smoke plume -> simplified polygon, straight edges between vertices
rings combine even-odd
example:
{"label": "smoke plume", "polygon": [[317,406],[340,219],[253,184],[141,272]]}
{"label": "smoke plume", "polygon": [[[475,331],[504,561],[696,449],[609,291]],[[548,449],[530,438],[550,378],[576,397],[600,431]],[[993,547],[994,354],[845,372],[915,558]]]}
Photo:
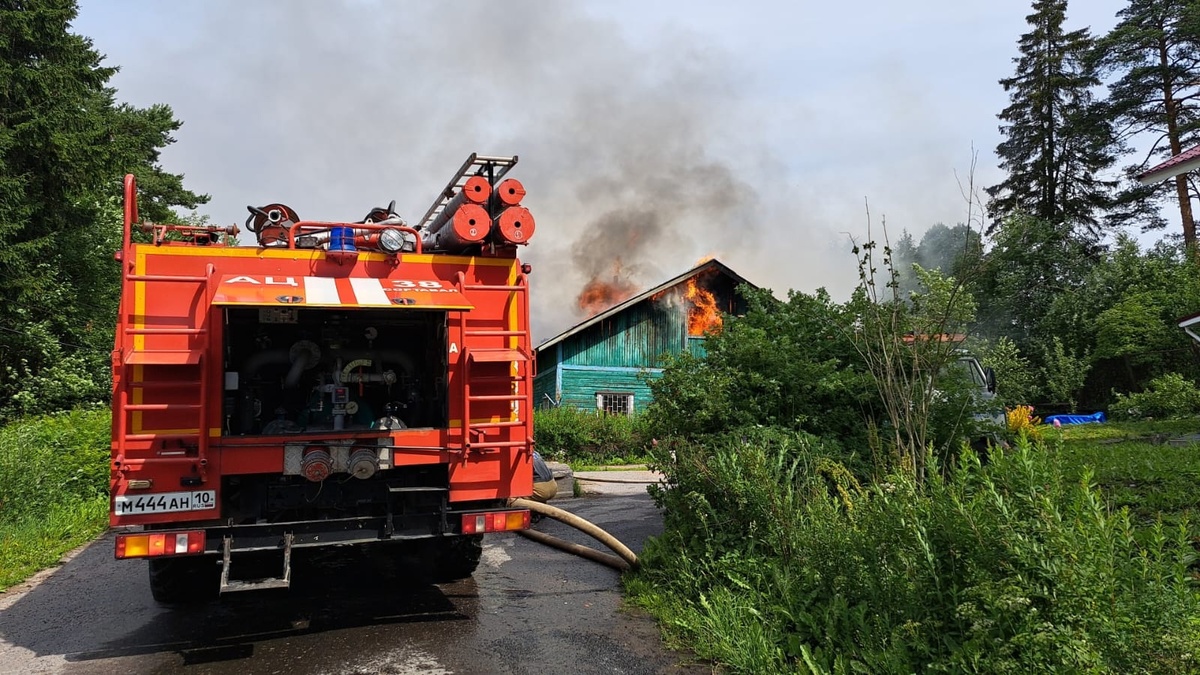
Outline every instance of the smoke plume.
{"label": "smoke plume", "polygon": [[843,225],[821,225],[808,207],[817,197],[786,182],[787,164],[761,135],[761,110],[741,103],[744,74],[696,35],[666,33],[650,45],[628,39],[615,24],[590,16],[583,4],[524,1],[460,4],[437,2],[376,3],[359,0],[243,3],[205,0],[179,10],[195,18],[177,32],[144,35],[155,62],[140,69],[143,92],[117,81],[124,97],[136,103],[168,101],[185,124],[164,163],[186,167],[189,186],[214,196],[206,211],[219,224],[243,220],[246,205],[282,201],[305,219],[354,219],[394,198],[403,217],[416,222],[469,153],[520,155],[512,174],[525,184],[538,233],[521,257],[532,264],[534,341],[551,337],[594,311],[580,300],[589,283],[614,283],[624,295],[643,290],[691,267],[700,256],[714,255],[754,282],[777,289],[851,285],[854,270]]}

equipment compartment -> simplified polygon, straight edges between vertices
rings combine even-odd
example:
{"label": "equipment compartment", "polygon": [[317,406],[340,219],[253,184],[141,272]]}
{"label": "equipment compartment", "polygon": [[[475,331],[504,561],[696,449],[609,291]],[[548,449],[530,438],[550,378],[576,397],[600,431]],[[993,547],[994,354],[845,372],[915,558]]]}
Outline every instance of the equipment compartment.
{"label": "equipment compartment", "polygon": [[222,418],[227,435],[283,435],[297,433],[380,428],[445,427],[448,421],[446,312],[442,311],[305,308],[295,307],[230,307],[225,310],[225,392]]}

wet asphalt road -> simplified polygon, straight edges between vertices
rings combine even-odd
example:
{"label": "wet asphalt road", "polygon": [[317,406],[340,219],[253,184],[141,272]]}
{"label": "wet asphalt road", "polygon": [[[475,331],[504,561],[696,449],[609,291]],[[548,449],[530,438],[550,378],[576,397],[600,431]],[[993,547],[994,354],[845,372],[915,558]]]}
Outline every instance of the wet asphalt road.
{"label": "wet asphalt road", "polygon": [[[113,561],[111,534],[94,542],[31,588],[21,585],[0,596],[0,673],[165,673],[410,674],[598,673],[617,674],[710,672],[710,668],[663,647],[654,621],[639,612],[622,607],[618,574],[614,570],[512,535],[488,535],[481,564],[473,579],[438,586],[411,581],[381,556],[320,553],[295,560],[292,590],[231,593],[218,602],[182,609],[161,608],[150,597],[144,563]],[[661,528],[661,519],[643,486],[589,484],[589,489],[607,493],[551,502],[603,527],[636,551]],[[579,543],[594,544],[589,538],[555,521],[543,520],[535,528]]]}

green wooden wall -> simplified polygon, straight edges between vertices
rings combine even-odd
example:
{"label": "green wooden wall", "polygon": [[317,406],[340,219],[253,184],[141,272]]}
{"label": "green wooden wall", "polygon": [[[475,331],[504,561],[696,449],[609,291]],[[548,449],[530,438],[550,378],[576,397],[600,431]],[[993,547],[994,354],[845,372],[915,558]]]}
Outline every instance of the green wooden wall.
{"label": "green wooden wall", "polygon": [[680,352],[686,346],[686,311],[665,302],[659,303],[647,300],[562,341],[562,361],[563,365],[634,367],[658,367],[661,354]]}

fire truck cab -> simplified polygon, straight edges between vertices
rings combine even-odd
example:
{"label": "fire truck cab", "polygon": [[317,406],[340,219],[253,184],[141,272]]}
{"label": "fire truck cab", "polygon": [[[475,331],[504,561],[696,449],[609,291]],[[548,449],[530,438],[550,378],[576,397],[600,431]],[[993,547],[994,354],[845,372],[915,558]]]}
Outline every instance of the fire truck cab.
{"label": "fire truck cab", "polygon": [[[151,591],[162,602],[191,601],[227,591],[289,586],[292,550],[385,543],[407,557],[420,559],[434,581],[470,576],[479,561],[482,533],[527,529],[531,515],[507,501],[532,494],[532,353],[529,331],[528,267],[515,254],[533,233],[533,219],[520,203],[525,189],[505,175],[518,158],[471,155],[419,222],[411,226],[388,205],[355,222],[304,222],[286,204],[251,205],[246,225],[256,241],[244,246],[235,239],[238,229],[139,223],[134,178],[125,178],[125,233],[121,252],[122,293],[113,355],[113,420],[110,523],[117,528],[116,557],[149,559]],[[265,579],[240,575],[238,561],[250,556],[275,558],[275,571]]]}

